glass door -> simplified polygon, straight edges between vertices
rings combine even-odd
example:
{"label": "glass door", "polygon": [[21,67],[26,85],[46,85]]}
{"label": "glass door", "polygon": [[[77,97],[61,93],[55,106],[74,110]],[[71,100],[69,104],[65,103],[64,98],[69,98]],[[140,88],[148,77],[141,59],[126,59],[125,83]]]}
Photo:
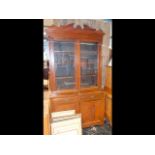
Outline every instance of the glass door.
{"label": "glass door", "polygon": [[74,63],[75,59],[75,51],[74,42],[62,41],[54,41],[54,62],[55,72],[56,86],[57,90],[67,89],[71,89],[75,88],[75,67]]}
{"label": "glass door", "polygon": [[80,43],[80,51],[81,67],[81,81],[80,86],[82,87],[86,87],[97,86],[97,82],[98,68],[98,52],[97,43]]}

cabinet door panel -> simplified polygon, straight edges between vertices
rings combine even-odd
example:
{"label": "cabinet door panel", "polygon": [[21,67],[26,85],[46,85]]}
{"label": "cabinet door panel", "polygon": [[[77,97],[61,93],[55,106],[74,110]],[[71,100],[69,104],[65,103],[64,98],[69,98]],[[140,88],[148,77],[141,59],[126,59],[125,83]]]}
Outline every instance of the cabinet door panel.
{"label": "cabinet door panel", "polygon": [[104,123],[104,114],[105,110],[104,105],[104,100],[98,100],[100,101],[95,101],[94,103],[95,107],[94,111],[95,109],[95,121],[99,121],[100,123]]}
{"label": "cabinet door panel", "polygon": [[97,101],[84,101],[80,103],[80,108],[82,116],[82,123],[84,127],[89,127],[91,125],[96,125],[98,124],[103,125],[104,121],[104,109],[105,111],[104,104],[104,100],[99,100]]}
{"label": "cabinet door panel", "polygon": [[74,66],[75,58],[75,51],[74,42],[70,42],[64,41],[66,42],[58,41],[54,41],[54,63],[55,71],[56,87],[58,90],[63,89],[70,89],[75,88],[75,64]]}
{"label": "cabinet door panel", "polygon": [[80,46],[80,51],[81,67],[81,87],[86,87],[97,86],[97,82],[98,66],[98,52],[97,43],[81,43]]}
{"label": "cabinet door panel", "polygon": [[84,124],[85,123],[89,123],[93,121],[94,120],[94,116],[93,109],[94,106],[92,102],[81,102],[80,105],[80,109],[82,117],[82,123]]}

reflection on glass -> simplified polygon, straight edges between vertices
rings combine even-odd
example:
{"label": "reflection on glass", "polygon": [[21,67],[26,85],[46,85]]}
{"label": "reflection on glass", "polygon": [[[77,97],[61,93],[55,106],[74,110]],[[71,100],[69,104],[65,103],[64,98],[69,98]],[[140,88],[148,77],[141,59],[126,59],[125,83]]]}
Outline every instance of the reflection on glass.
{"label": "reflection on glass", "polygon": [[97,44],[95,43],[82,43],[80,44],[80,48],[81,54],[80,52],[81,60],[81,87],[84,87],[97,86],[97,70],[98,72],[97,66],[98,68],[97,63],[97,59],[98,61],[97,54],[98,56],[97,48]]}
{"label": "reflection on glass", "polygon": [[57,89],[67,89],[74,88],[75,86],[74,68],[74,43],[72,42],[68,42],[54,41],[54,62],[56,71],[56,77]]}
{"label": "reflection on glass", "polygon": [[44,77],[43,75],[44,79],[46,79],[47,81],[48,77],[49,65],[49,51],[48,40],[46,39],[44,39],[44,45],[43,58],[44,61],[42,62],[44,63],[43,65]]}

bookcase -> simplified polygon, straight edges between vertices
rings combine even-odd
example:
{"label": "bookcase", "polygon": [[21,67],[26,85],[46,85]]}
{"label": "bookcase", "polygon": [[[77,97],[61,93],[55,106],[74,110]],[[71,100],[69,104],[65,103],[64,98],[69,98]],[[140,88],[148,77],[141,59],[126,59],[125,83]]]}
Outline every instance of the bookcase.
{"label": "bookcase", "polygon": [[46,34],[47,32],[49,43],[49,69],[50,103],[50,111],[53,112],[63,111],[70,110],[74,110],[78,113],[81,113],[82,119],[82,127],[88,127],[92,125],[104,125],[104,115],[105,111],[104,98],[104,93],[101,82],[102,70],[101,49],[102,41],[104,33],[90,28],[86,25],[83,30],[79,27],[75,28],[74,29],[72,23],[71,25],[56,27],[58,26],[51,26],[46,29]]}

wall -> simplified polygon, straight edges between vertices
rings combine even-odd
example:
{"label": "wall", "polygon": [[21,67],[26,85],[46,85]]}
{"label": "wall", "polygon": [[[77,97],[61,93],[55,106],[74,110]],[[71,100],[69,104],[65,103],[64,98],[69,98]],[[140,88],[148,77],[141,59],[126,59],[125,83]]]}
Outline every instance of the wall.
{"label": "wall", "polygon": [[102,71],[102,85],[104,88],[105,80],[106,76],[105,69],[108,64],[110,55],[111,55],[111,49],[109,48],[110,46],[110,39],[112,35],[112,30],[111,32],[112,26],[112,22],[104,22],[104,32],[105,34],[103,39],[102,50],[102,63],[103,61],[102,66],[103,70]]}

